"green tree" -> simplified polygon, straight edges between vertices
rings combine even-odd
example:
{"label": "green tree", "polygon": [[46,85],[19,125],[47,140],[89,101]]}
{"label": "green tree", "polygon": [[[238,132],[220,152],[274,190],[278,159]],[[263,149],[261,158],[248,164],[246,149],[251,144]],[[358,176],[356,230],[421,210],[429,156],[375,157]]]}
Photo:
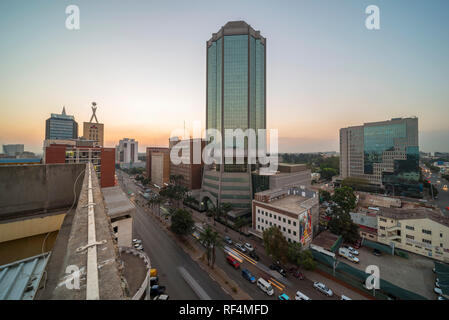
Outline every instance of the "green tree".
{"label": "green tree", "polygon": [[229,203],[221,203],[220,206],[220,210],[218,211],[220,215],[220,217],[224,217],[225,221],[225,232],[228,232],[228,214],[232,209],[232,205]]}
{"label": "green tree", "polygon": [[325,167],[320,170],[320,174],[322,179],[329,180],[334,176],[338,175],[338,171],[337,170],[333,168],[329,168]]}
{"label": "green tree", "polygon": [[272,256],[276,260],[283,262],[285,262],[287,257],[288,245],[287,241],[278,227],[273,226],[263,231],[263,238],[265,250],[267,254]]}
{"label": "green tree", "polygon": [[221,240],[217,232],[212,230],[208,225],[200,235],[200,239],[199,240],[206,248],[206,253],[208,264],[212,269],[214,266],[216,255],[216,248],[221,247],[222,245]]}
{"label": "green tree", "polygon": [[192,231],[193,226],[194,228],[194,221],[191,215],[188,211],[181,209],[176,209],[171,212],[171,225],[170,227],[172,231],[176,234],[180,236],[184,236],[190,234]]}
{"label": "green tree", "polygon": [[149,205],[153,207],[156,206],[158,209],[158,215],[161,216],[160,212],[160,208],[163,201],[163,198],[159,195],[152,197],[148,202]]}
{"label": "green tree", "polygon": [[356,197],[354,193],[352,188],[346,186],[335,189],[333,194],[332,199],[344,212],[348,213],[353,209],[356,207]]}
{"label": "green tree", "polygon": [[358,233],[358,226],[353,222],[349,213],[344,211],[341,207],[337,206],[332,206],[332,212],[331,219],[328,224],[329,228],[331,232],[338,235],[342,235],[344,240],[348,242],[353,242],[357,240],[359,236]]}
{"label": "green tree", "polygon": [[234,226],[238,231],[241,235],[242,233],[242,229],[247,226],[250,225],[251,222],[250,219],[243,217],[238,217],[235,222],[234,225]]}
{"label": "green tree", "polygon": [[319,190],[319,199],[320,203],[325,202],[329,202],[331,199],[331,195],[328,191],[324,190]]}
{"label": "green tree", "polygon": [[300,254],[299,260],[298,263],[300,266],[307,270],[312,270],[316,268],[316,263],[310,250],[302,250]]}
{"label": "green tree", "polygon": [[301,256],[302,247],[301,243],[293,242],[289,243],[288,242],[287,258],[290,263],[295,264],[299,264],[299,260]]}

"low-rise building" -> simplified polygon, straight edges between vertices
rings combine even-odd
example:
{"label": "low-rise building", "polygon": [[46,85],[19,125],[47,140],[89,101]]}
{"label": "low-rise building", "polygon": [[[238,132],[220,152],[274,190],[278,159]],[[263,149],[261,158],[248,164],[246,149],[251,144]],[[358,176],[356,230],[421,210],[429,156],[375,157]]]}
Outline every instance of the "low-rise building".
{"label": "low-rise building", "polygon": [[373,210],[368,210],[362,209],[355,212],[350,212],[350,215],[353,222],[359,226],[359,234],[361,238],[367,239],[373,241],[377,241],[377,211]]}
{"label": "low-rise building", "polygon": [[445,262],[449,262],[449,217],[444,216],[439,210],[423,207],[416,208],[406,208],[402,209],[390,208],[381,208],[377,214],[378,232],[378,242],[382,243]]}
{"label": "low-rise building", "polygon": [[255,198],[252,202],[252,227],[256,235],[262,237],[263,231],[273,226],[278,227],[289,242],[293,242],[300,243],[305,246],[309,245],[318,228],[319,210],[318,194],[305,188],[290,188],[288,189],[280,189],[263,191],[255,194]]}

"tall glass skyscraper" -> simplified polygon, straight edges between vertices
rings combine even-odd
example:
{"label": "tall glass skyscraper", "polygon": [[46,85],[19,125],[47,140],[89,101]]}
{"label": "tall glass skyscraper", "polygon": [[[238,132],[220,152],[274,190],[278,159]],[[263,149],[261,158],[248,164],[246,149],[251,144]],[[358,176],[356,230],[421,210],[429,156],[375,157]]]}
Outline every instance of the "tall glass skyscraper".
{"label": "tall glass skyscraper", "polygon": [[73,116],[66,114],[65,108],[64,106],[61,114],[54,114],[52,113],[50,118],[46,120],[46,129],[45,138],[46,140],[51,139],[78,139],[78,125]]}
{"label": "tall glass skyscraper", "polygon": [[[224,140],[223,148],[247,148],[247,144],[243,145],[234,139],[230,140],[225,140],[225,129],[255,129],[266,129],[266,39],[244,21],[231,21],[224,26],[207,41],[207,72],[206,129],[214,128],[220,131]],[[236,164],[214,165],[206,168],[203,178],[203,190],[207,195],[206,200],[215,204],[219,202],[227,202],[238,208],[250,208],[251,196],[251,171],[255,165],[249,165],[245,158],[245,164]]]}

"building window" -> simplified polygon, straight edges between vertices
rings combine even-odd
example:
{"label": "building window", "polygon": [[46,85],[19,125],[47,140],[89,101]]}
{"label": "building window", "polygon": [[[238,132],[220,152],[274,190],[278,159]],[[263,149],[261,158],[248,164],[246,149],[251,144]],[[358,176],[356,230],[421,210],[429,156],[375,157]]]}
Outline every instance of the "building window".
{"label": "building window", "polygon": [[272,218],[272,214],[270,212],[269,217]]}
{"label": "building window", "polygon": [[289,229],[288,228],[288,233],[291,234],[291,230]]}
{"label": "building window", "polygon": [[286,230],[286,228],[284,226],[283,229],[284,233]]}
{"label": "building window", "polygon": [[296,231],[293,231],[293,235],[296,236]]}
{"label": "building window", "polygon": [[378,227],[382,230],[385,230],[385,227],[382,226]]}
{"label": "building window", "polygon": [[422,241],[423,243],[432,244],[432,241],[427,239],[422,239]]}
{"label": "building window", "polygon": [[288,224],[290,225],[291,224],[291,220],[288,220]]}
{"label": "building window", "polygon": [[278,220],[281,221],[281,217],[279,215]]}
{"label": "building window", "polygon": [[383,222],[387,222],[387,220],[383,218],[379,218],[379,220]]}
{"label": "building window", "polygon": [[441,234],[440,232],[440,238],[444,237],[443,236],[442,232]]}
{"label": "building window", "polygon": [[406,225],[406,229],[414,231],[413,230],[415,229],[413,228],[415,227]]}
{"label": "building window", "polygon": [[286,221],[286,219],[284,217],[283,220],[284,224]]}
{"label": "building window", "polygon": [[440,245],[441,249],[443,246],[443,244],[441,242]]}
{"label": "building window", "polygon": [[260,222],[260,217],[258,217],[258,222]]}
{"label": "building window", "polygon": [[260,229],[260,225],[257,225],[258,229]]}
{"label": "building window", "polygon": [[272,226],[272,222],[269,222],[269,225]]}
{"label": "building window", "polygon": [[422,233],[423,233],[431,235],[432,234],[431,230],[422,229]]}
{"label": "building window", "polygon": [[406,238],[413,240],[414,240],[414,236],[408,235],[406,235]]}
{"label": "building window", "polygon": [[296,222],[294,220],[293,222],[293,226],[296,226]]}
{"label": "building window", "polygon": [[276,215],[273,215],[273,218],[276,219]]}
{"label": "building window", "polygon": [[257,212],[260,213],[260,209],[257,209]]}

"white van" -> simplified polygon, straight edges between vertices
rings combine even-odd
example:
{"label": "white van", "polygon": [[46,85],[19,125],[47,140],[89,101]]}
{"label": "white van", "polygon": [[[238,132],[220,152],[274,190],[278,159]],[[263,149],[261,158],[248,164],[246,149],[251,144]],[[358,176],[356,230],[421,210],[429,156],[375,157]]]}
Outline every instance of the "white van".
{"label": "white van", "polygon": [[270,296],[274,294],[274,291],[270,283],[264,279],[263,278],[259,278],[257,282],[257,286],[264,292],[268,295]]}
{"label": "white van", "polygon": [[352,299],[344,295],[341,295],[341,300],[352,300]]}
{"label": "white van", "polygon": [[295,296],[295,300],[312,300],[309,297],[299,291],[297,291]]}

